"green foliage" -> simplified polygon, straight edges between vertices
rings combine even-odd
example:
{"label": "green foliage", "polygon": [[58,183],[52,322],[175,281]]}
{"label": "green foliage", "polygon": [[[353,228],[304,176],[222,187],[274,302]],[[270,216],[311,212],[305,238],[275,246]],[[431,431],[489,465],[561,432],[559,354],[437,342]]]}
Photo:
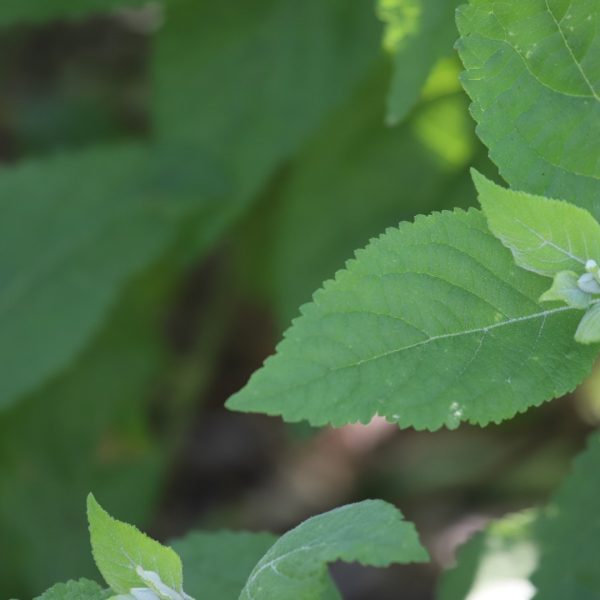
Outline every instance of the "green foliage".
{"label": "green foliage", "polygon": [[596,218],[600,218],[600,164],[597,159],[600,149],[600,70],[597,57],[600,51],[600,5],[594,0],[579,0],[571,2],[560,0],[473,0],[459,9],[457,20],[461,38],[457,46],[466,69],[463,79],[464,87],[473,100],[472,113],[478,123],[478,133],[490,150],[490,155],[509,184],[517,189],[570,201],[589,210]]}
{"label": "green foliage", "polygon": [[436,214],[389,230],[365,249],[318,292],[286,334],[276,353],[227,404],[231,409],[278,414],[291,421],[306,419],[315,425],[366,422],[378,414],[405,427],[436,429],[444,425],[454,428],[463,420],[482,425],[512,417],[515,413],[572,390],[590,370],[597,350],[576,345],[572,338],[580,312],[569,307],[544,308],[537,300],[547,287],[545,278],[515,267],[511,255],[488,230],[481,212]]}
{"label": "green foliage", "polygon": [[2,240],[0,263],[3,285],[0,297],[0,359],[5,369],[0,385],[0,408],[5,408],[66,366],[94,334],[128,278],[146,268],[172,245],[185,219],[203,217],[206,230],[212,222],[206,218],[221,195],[223,187],[215,165],[191,168],[198,163],[183,151],[150,149],[136,144],[61,155],[47,160],[30,162],[4,173],[0,179],[0,233]]}
{"label": "green foliage", "polygon": [[599,597],[600,591],[600,573],[597,567],[600,548],[600,522],[598,518],[598,495],[600,491],[600,484],[597,474],[600,461],[600,434],[596,433],[590,438],[587,450],[576,459],[572,472],[559,489],[553,500],[541,516],[537,528],[537,537],[540,548],[540,557],[538,567],[532,577],[532,581],[537,590],[535,600],[557,600],[567,598],[577,598],[577,600],[591,600]]}
{"label": "green foliage", "polygon": [[185,577],[185,586],[187,591],[196,598],[212,598],[220,600],[237,600],[254,566],[278,538],[271,533],[257,533],[221,531],[216,533],[192,532],[184,538],[173,542],[172,546],[181,558]]}
{"label": "green foliage", "polygon": [[81,579],[81,580],[58,584],[49,589],[41,595],[33,600],[106,600],[111,596],[111,592],[106,590],[102,590],[98,584],[92,581]]}
{"label": "green foliage", "polygon": [[428,561],[427,552],[421,547],[413,525],[403,521],[402,516],[394,507],[381,501],[365,501],[336,509],[308,520],[280,538],[263,557],[252,571],[240,596],[240,600],[258,599],[263,600],[319,600],[327,590],[327,563],[339,560],[348,562],[357,561],[365,565],[383,567],[395,562],[404,563]]}
{"label": "green foliage", "polygon": [[170,548],[162,545],[147,536],[131,525],[118,521],[110,516],[96,501],[90,493],[87,503],[87,509],[90,531],[90,537],[94,559],[105,580],[114,592],[125,594],[136,588],[151,588],[161,599],[174,600],[174,596],[162,592],[167,588],[178,595],[177,599],[185,597],[182,590],[183,582],[182,565],[179,556]]}
{"label": "green foliage", "polygon": [[384,47],[393,54],[394,72],[389,96],[386,121],[391,125],[395,125],[405,117],[416,102],[419,94],[433,66],[438,59],[450,53],[456,34],[454,15],[458,0],[378,0],[378,16],[387,24],[384,39]]}

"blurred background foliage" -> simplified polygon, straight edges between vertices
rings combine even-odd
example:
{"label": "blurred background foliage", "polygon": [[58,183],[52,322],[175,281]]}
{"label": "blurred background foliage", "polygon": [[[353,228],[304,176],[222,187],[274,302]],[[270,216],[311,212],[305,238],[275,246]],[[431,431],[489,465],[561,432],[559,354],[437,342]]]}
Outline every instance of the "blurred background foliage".
{"label": "blurred background foliage", "polygon": [[132,0],[5,0],[0,8],[0,522],[0,597],[31,598],[57,580],[94,575],[84,517],[84,496],[91,490],[118,518],[138,524],[163,540],[180,536],[195,527],[283,531],[308,516],[346,502],[377,496],[397,504],[417,526],[434,559],[433,565],[376,570],[344,565],[333,569],[346,598],[397,598],[400,588],[406,600],[433,599],[438,572],[452,563],[455,547],[491,518],[544,501],[564,475],[585,434],[600,420],[598,382],[594,379],[575,395],[484,431],[466,425],[452,433],[401,432],[385,423],[318,431],[266,417],[225,413],[223,403],[266,358],[302,303],[371,237],[418,213],[474,205],[475,197],[467,169],[473,165],[492,177],[496,174],[476,134],[459,81],[453,0],[312,0],[235,0],[225,3],[171,0],[166,4]]}

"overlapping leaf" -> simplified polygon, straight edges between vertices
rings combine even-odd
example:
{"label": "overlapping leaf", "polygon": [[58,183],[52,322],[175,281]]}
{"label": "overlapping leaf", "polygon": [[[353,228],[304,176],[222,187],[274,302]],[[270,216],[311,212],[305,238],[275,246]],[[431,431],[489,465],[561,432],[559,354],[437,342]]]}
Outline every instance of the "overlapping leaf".
{"label": "overlapping leaf", "polygon": [[41,595],[36,597],[34,600],[106,600],[114,594],[108,590],[104,590],[95,582],[82,579],[77,581],[70,581],[66,583],[56,584]]}
{"label": "overlapping leaf", "polygon": [[600,163],[597,158],[600,153],[600,5],[594,0],[472,0],[459,10],[457,22],[462,36],[458,48],[466,69],[462,82],[473,100],[472,112],[479,125],[478,131],[505,179],[517,189],[574,202],[600,217]]}
{"label": "overlapping leaf", "polygon": [[382,567],[394,563],[424,562],[428,560],[427,552],[421,547],[413,524],[404,521],[400,512],[392,506],[381,501],[372,500],[342,507],[309,519],[280,538],[261,559],[251,573],[239,600],[321,600],[328,589],[327,563],[340,560],[348,562],[357,561],[364,565]]}
{"label": "overlapping leaf", "polygon": [[488,231],[483,215],[475,210],[418,217],[414,224],[404,223],[375,240],[330,281],[326,282],[287,332],[274,357],[252,376],[247,386],[230,399],[227,406],[235,410],[265,412],[292,421],[305,419],[316,425],[367,422],[377,414],[404,426],[433,429],[446,425],[455,428],[462,420],[483,425],[511,417],[517,412],[572,390],[589,372],[597,350],[576,345],[572,337],[582,313],[569,307],[546,308],[537,300],[547,287],[547,279],[517,267],[509,251]]}

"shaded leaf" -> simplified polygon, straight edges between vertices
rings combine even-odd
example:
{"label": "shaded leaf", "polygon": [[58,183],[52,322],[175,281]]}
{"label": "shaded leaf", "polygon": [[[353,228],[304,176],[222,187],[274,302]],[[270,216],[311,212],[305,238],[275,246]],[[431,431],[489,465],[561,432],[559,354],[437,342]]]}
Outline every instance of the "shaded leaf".
{"label": "shaded leaf", "polygon": [[57,584],[33,600],[106,600],[113,594],[108,590],[104,590],[95,582],[82,579],[80,580]]}

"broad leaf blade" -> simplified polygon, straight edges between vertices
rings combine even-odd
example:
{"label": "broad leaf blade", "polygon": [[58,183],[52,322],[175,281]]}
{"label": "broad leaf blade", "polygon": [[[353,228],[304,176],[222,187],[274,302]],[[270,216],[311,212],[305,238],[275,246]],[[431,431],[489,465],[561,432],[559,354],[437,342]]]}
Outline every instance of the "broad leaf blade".
{"label": "broad leaf blade", "polygon": [[76,581],[70,581],[66,583],[61,583],[55,585],[39,596],[33,600],[106,600],[114,594],[109,590],[104,590],[95,582],[83,579]]}
{"label": "broad leaf blade", "polygon": [[400,512],[389,504],[375,499],[335,509],[306,521],[280,538],[258,563],[250,575],[239,600],[320,600],[327,589],[327,563],[341,560],[347,562],[357,561],[364,565],[382,567],[394,563],[424,562],[428,560],[427,552],[421,547],[414,526],[404,521]]}
{"label": "broad leaf blade", "polygon": [[461,36],[458,49],[466,69],[463,79],[465,88],[473,100],[472,112],[478,123],[478,134],[490,149],[490,155],[512,187],[530,192],[574,202],[600,217],[600,162],[596,159],[600,153],[600,4],[594,0],[527,0],[473,0],[459,10],[457,20]]}
{"label": "broad leaf blade", "polygon": [[473,170],[473,178],[479,194],[479,200],[487,219],[490,229],[512,252],[518,265],[524,268],[546,276],[553,276],[562,271],[573,271],[583,273],[588,260],[600,261],[600,225],[588,211],[564,201],[554,200],[511,190],[500,187]]}
{"label": "broad leaf blade", "polygon": [[330,281],[326,282],[287,332],[276,353],[227,404],[231,409],[280,415],[288,421],[308,420],[315,425],[366,422],[378,414],[405,427],[435,429],[445,425],[454,428],[462,421],[483,425],[512,417],[517,412],[572,390],[588,374],[597,351],[577,344],[572,337],[582,313],[569,307],[548,308],[537,301],[548,286],[548,279],[516,267],[509,251],[488,231],[483,214],[475,210],[418,217],[414,224],[404,223],[375,240]]}
{"label": "broad leaf blade", "polygon": [[96,501],[91,494],[88,498],[88,517],[90,528],[90,536],[94,558],[99,569],[108,585],[116,592],[126,594],[133,588],[146,587],[139,573],[139,568],[155,573],[165,585],[178,592],[182,589],[183,583],[182,566],[179,556],[171,549],[150,538],[131,525],[118,521],[110,516]]}

